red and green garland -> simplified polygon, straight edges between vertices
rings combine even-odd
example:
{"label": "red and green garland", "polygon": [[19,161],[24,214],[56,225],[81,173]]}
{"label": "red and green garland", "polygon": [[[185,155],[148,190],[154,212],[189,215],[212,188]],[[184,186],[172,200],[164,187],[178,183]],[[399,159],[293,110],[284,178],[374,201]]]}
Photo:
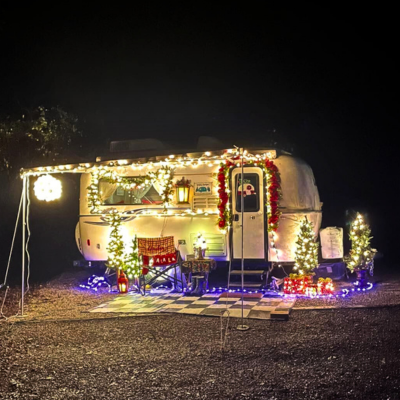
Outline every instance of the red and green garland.
{"label": "red and green garland", "polygon": [[226,160],[225,163],[221,163],[217,177],[218,179],[219,188],[218,192],[219,196],[218,211],[219,209],[218,227],[222,230],[226,229],[230,226],[231,222],[231,211],[228,203],[229,201],[229,195],[228,191],[227,186],[229,186],[229,170],[235,163],[229,160]]}
{"label": "red and green garland", "polygon": [[[272,160],[267,159],[248,163],[248,165],[258,166],[263,169],[267,185],[267,190],[266,203],[268,219],[268,232],[277,231],[281,214],[279,207],[279,201],[281,198],[280,174],[278,169]],[[227,229],[231,224],[231,211],[229,205],[229,193],[230,179],[229,174],[230,168],[234,166],[241,157],[237,156],[222,163],[221,163],[217,177],[219,186],[218,195],[219,193],[219,199],[218,208],[219,212],[218,225],[221,230]]]}
{"label": "red and green garland", "polygon": [[267,206],[268,224],[268,232],[272,231],[276,232],[278,228],[279,222],[280,217],[282,213],[279,209],[279,201],[282,195],[280,181],[280,175],[278,169],[272,160],[266,159],[265,162],[265,171],[268,190],[266,208]]}

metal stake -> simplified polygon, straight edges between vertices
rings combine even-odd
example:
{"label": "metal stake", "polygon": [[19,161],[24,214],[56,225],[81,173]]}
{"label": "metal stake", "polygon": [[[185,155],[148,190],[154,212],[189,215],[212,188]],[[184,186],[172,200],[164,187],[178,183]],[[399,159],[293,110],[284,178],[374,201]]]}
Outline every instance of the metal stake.
{"label": "metal stake", "polygon": [[26,201],[27,195],[26,197],[27,179],[25,175],[24,174],[23,181],[23,187],[22,194],[23,198],[23,202],[22,229],[22,282],[21,287],[22,285],[21,294],[21,316],[24,316],[24,304],[25,282],[25,263],[26,241],[26,235],[25,237],[26,231]]}
{"label": "metal stake", "polygon": [[240,149],[241,159],[241,189],[242,187],[241,194],[241,301],[242,305],[241,310],[241,325],[237,325],[237,330],[245,331],[249,329],[249,326],[243,324],[244,314],[244,292],[243,294],[244,288],[244,231],[244,189],[244,165],[243,148]]}

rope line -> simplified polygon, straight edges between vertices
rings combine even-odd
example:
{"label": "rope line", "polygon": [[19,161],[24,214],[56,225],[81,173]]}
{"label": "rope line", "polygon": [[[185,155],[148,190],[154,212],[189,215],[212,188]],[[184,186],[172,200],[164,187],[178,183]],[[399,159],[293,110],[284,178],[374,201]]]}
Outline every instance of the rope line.
{"label": "rope line", "polygon": [[9,269],[11,261],[15,240],[17,230],[20,217],[21,210],[22,206],[23,196],[22,194],[21,197],[18,209],[16,222],[15,225],[12,241],[6,270],[4,281],[2,285],[0,285],[0,288],[6,285],[8,276]]}
{"label": "rope line", "polygon": [[[10,250],[7,266],[4,280],[3,284],[0,284],[0,288],[6,286],[6,287],[5,295],[4,296],[0,310],[0,318],[7,320],[12,317],[6,317],[3,312],[4,305],[6,300],[9,289],[9,286],[7,286],[6,285],[8,277],[9,270],[11,263],[12,255],[14,247],[16,234],[18,227],[18,223],[19,223],[22,206],[24,194],[24,190],[22,190],[20,201],[18,209],[16,221]],[[15,314],[15,316],[19,315],[19,313],[21,309],[21,301],[20,299],[17,314]]]}

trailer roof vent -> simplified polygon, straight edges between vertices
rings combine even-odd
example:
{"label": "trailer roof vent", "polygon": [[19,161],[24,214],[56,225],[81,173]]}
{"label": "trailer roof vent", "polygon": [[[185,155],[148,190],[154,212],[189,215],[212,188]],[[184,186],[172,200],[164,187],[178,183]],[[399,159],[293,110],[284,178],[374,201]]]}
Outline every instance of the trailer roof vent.
{"label": "trailer roof vent", "polygon": [[154,139],[134,139],[136,140],[114,141],[110,142],[110,152],[117,152],[138,151],[161,150],[165,150],[165,146],[160,140]]}

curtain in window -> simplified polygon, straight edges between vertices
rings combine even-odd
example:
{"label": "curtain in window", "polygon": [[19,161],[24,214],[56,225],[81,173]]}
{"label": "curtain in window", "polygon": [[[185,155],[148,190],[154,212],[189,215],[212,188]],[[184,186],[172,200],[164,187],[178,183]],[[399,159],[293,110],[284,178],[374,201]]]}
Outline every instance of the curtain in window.
{"label": "curtain in window", "polygon": [[160,196],[162,195],[163,190],[160,185],[158,181],[154,181],[156,182],[153,182],[153,186]]}
{"label": "curtain in window", "polygon": [[152,185],[151,184],[141,189],[133,189],[130,191],[131,193],[137,201],[135,202],[140,203],[141,203],[141,199],[145,196],[150,189]]}
{"label": "curtain in window", "polygon": [[117,184],[113,184],[105,181],[100,181],[99,186],[100,196],[103,203],[113,195],[117,188]]}

